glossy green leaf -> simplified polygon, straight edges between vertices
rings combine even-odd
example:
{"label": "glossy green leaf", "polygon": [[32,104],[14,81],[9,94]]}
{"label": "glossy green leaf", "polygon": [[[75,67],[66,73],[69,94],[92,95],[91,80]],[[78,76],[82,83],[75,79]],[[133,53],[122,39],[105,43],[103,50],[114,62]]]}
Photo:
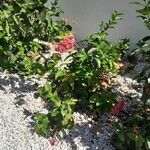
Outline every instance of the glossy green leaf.
{"label": "glossy green leaf", "polygon": [[48,118],[45,114],[41,114],[39,113],[35,115],[37,121],[34,127],[35,127],[35,128],[38,133],[43,135],[47,137],[48,135],[49,126],[49,122]]}
{"label": "glossy green leaf", "polygon": [[60,69],[56,72],[55,79],[57,79],[64,76],[65,74],[64,70],[62,69]]}
{"label": "glossy green leaf", "polygon": [[78,100],[72,98],[70,99],[65,100],[65,103],[70,106],[73,105],[75,105],[77,101]]}
{"label": "glossy green leaf", "polygon": [[55,106],[60,107],[61,105],[61,101],[59,97],[58,96],[57,92],[53,93],[55,94],[50,94],[50,99],[54,104]]}
{"label": "glossy green leaf", "polygon": [[5,35],[6,34],[2,31],[0,31],[0,39],[4,37]]}
{"label": "glossy green leaf", "polygon": [[140,10],[137,10],[137,12],[143,15],[149,15],[150,13],[150,6],[149,8],[145,8]]}
{"label": "glossy green leaf", "polygon": [[45,90],[50,93],[52,92],[52,87],[51,83],[46,82],[44,86]]}

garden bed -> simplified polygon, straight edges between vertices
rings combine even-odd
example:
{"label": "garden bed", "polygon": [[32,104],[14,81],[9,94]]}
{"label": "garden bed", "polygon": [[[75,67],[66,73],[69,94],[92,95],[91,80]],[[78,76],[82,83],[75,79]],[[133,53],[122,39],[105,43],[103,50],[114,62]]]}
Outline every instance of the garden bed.
{"label": "garden bed", "polygon": [[[37,77],[31,77],[21,78],[15,74],[4,75],[6,74],[2,73],[0,75],[0,149],[20,149],[25,150],[30,149],[35,150],[62,149],[66,150],[75,149],[83,150],[88,149],[93,150],[97,149],[101,150],[105,149],[110,150],[114,149],[110,142],[110,139],[113,132],[113,123],[116,117],[108,113],[102,114],[96,110],[91,113],[84,109],[79,110],[78,112],[74,112],[73,116],[75,121],[75,126],[70,130],[65,130],[64,132],[60,132],[56,138],[57,142],[52,146],[50,142],[51,136],[47,139],[40,136],[35,132],[33,126],[35,121],[34,118],[34,113],[39,112],[47,113],[47,108],[45,102],[40,98],[35,98],[35,84],[37,81],[40,85],[44,84],[45,80]],[[127,113],[131,113],[133,107],[141,97],[141,85],[134,80],[125,76],[118,75],[114,80],[114,89],[119,95],[125,99],[125,105],[121,114],[119,114],[123,116]]]}
{"label": "garden bed", "polygon": [[[139,41],[134,51],[130,49],[129,39],[122,39],[115,41],[110,41],[108,37],[109,33],[109,29],[114,28],[115,26],[122,17],[122,13],[115,11],[111,13],[110,19],[106,22],[101,21],[98,25],[98,30],[85,38],[78,44],[74,35],[71,27],[66,20],[62,18],[63,12],[59,5],[59,0],[52,0],[50,8],[45,5],[48,0],[40,0],[36,1],[32,0],[1,0],[0,5],[0,149],[26,149],[38,150],[55,149],[74,150],[78,149],[103,150],[119,150],[123,149],[146,150],[150,149],[150,88],[150,43],[149,45],[150,36],[148,35]],[[150,5],[149,0],[143,0],[143,2],[133,2],[132,4],[140,5],[141,9],[137,10],[146,27],[150,30],[150,10],[149,12]]]}

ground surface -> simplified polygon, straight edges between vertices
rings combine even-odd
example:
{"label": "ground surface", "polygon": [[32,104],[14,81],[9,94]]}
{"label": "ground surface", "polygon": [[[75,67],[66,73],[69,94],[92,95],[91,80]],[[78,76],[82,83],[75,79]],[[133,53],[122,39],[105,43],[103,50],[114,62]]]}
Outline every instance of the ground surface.
{"label": "ground surface", "polygon": [[[113,131],[113,125],[107,121],[111,118],[111,114],[107,114],[99,115],[95,112],[91,114],[81,112],[77,113],[78,112],[74,113],[75,125],[73,129],[64,131],[64,132],[59,134],[57,138],[57,143],[54,147],[50,144],[49,139],[46,139],[40,136],[35,133],[33,127],[34,121],[33,114],[36,112],[47,112],[44,102],[39,98],[34,98],[34,83],[38,81],[41,85],[46,81],[36,78],[30,78],[22,79],[15,75],[6,75],[0,72],[0,150],[53,150],[51,149],[60,150],[112,150],[114,149],[110,143],[110,139]],[[135,81],[127,77],[118,75],[116,79],[114,79],[114,89],[118,94],[120,96],[124,97],[125,103],[124,111],[128,111],[130,112],[141,95],[141,86]],[[96,120],[96,122],[93,121]]]}

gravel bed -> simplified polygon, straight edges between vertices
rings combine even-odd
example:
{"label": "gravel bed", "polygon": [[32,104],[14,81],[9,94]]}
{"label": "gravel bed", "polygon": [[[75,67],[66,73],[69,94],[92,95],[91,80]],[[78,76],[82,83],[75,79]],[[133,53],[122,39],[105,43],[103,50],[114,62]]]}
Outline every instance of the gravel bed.
{"label": "gravel bed", "polygon": [[[34,98],[35,83],[44,84],[45,79],[41,79],[37,77],[20,78],[15,74],[5,75],[4,73],[0,73],[0,150],[62,150],[115,150],[110,143],[110,139],[113,132],[113,126],[107,122],[110,117],[111,119],[111,114],[104,114],[97,118],[96,123],[94,120],[96,114],[95,110],[90,116],[85,113],[75,112],[74,114],[75,126],[70,130],[65,130],[64,132],[60,132],[57,137],[57,144],[53,146],[50,144],[49,140],[42,137],[35,133],[33,128],[34,120],[33,114],[36,112],[40,112],[47,113],[47,110],[44,101],[39,98]],[[124,110],[131,109],[140,97],[141,95],[141,85],[135,81],[129,78],[118,75],[114,80],[114,90],[119,94],[117,95],[125,97],[126,105]]]}

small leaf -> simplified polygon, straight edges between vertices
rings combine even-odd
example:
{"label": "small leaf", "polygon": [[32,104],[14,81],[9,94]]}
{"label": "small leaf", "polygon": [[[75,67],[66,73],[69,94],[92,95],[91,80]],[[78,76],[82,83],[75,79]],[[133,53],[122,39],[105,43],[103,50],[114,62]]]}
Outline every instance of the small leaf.
{"label": "small leaf", "polygon": [[145,9],[137,10],[137,12],[143,15],[150,15],[150,8],[146,8],[147,7],[143,8]]}
{"label": "small leaf", "polygon": [[66,27],[70,32],[72,29],[73,28],[69,25],[66,25]]}
{"label": "small leaf", "polygon": [[47,115],[38,113],[35,115],[37,121],[35,125],[34,126],[36,130],[38,133],[43,135],[47,137],[48,136],[49,122]]}
{"label": "small leaf", "polygon": [[100,96],[96,94],[94,94],[90,97],[90,101],[89,99],[90,103],[92,103],[100,102]]}
{"label": "small leaf", "polygon": [[58,108],[55,108],[48,114],[52,117],[57,117],[57,116],[60,112]]}
{"label": "small leaf", "polygon": [[5,34],[3,31],[0,31],[0,38],[3,38]]}
{"label": "small leaf", "polygon": [[121,129],[123,129],[123,125],[120,121],[117,125],[117,129],[123,130]]}
{"label": "small leaf", "polygon": [[60,69],[61,70],[58,70],[55,76],[55,79],[57,79],[65,75],[65,74],[64,70]]}
{"label": "small leaf", "polygon": [[138,2],[130,2],[130,4],[136,4],[134,5],[144,6],[142,3]]}
{"label": "small leaf", "polygon": [[101,66],[101,60],[99,58],[95,58],[95,59],[97,63],[99,69]]}
{"label": "small leaf", "polygon": [[62,123],[63,126],[68,129],[72,128],[72,127],[74,123],[72,116],[72,114],[67,114],[63,120]]}
{"label": "small leaf", "polygon": [[77,101],[78,100],[72,98],[67,100],[66,99],[65,103],[70,106],[73,105],[75,105]]}
{"label": "small leaf", "polygon": [[129,138],[129,139],[134,141],[135,142],[139,143],[140,144],[144,143],[144,141],[145,141],[141,135],[138,135],[134,133],[129,133],[127,134]]}
{"label": "small leaf", "polygon": [[58,96],[57,92],[53,93],[55,94],[50,94],[51,101],[53,102],[55,106],[60,107],[61,105],[61,101]]}
{"label": "small leaf", "polygon": [[150,78],[146,79],[148,80],[148,84],[150,84]]}
{"label": "small leaf", "polygon": [[22,42],[20,41],[19,40],[16,44],[19,46],[22,46]]}
{"label": "small leaf", "polygon": [[68,111],[66,107],[65,108],[61,108],[61,113],[63,117],[68,113]]}
{"label": "small leaf", "polygon": [[149,150],[150,148],[150,142],[147,138],[147,144]]}
{"label": "small leaf", "polygon": [[52,90],[51,83],[50,85],[47,81],[46,84],[44,86],[46,91],[50,93],[52,92]]}
{"label": "small leaf", "polygon": [[138,137],[136,134],[133,133],[129,133],[127,134],[130,140],[132,140],[136,142]]}

